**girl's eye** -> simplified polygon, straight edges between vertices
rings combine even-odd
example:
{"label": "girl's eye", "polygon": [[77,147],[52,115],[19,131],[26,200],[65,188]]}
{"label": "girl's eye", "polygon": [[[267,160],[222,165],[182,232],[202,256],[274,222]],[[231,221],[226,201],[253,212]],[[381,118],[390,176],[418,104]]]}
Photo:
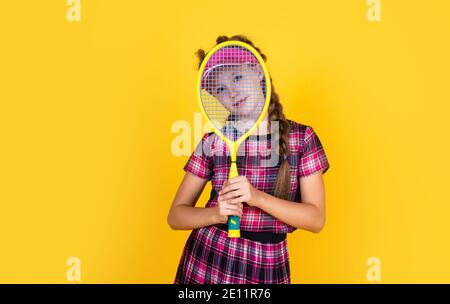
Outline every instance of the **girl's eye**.
{"label": "girl's eye", "polygon": [[218,94],[222,93],[225,89],[224,87],[217,87],[216,90],[216,94]]}
{"label": "girl's eye", "polygon": [[235,75],[233,79],[234,82],[237,82],[242,79],[242,75]]}

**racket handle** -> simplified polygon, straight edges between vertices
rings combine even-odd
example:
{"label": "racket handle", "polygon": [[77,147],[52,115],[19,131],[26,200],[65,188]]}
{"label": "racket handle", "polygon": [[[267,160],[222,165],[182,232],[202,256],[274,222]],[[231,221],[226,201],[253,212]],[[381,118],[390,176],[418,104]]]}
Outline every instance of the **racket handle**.
{"label": "racket handle", "polygon": [[228,221],[228,237],[233,238],[239,238],[240,236],[240,218],[237,216],[236,216],[232,215],[234,216],[229,216]]}
{"label": "racket handle", "polygon": [[[228,221],[228,237],[233,238],[239,238],[240,236],[240,218],[237,216],[232,215],[234,216],[229,216]],[[238,176],[238,172],[237,167],[235,159],[233,162],[232,160],[229,176],[230,179]]]}

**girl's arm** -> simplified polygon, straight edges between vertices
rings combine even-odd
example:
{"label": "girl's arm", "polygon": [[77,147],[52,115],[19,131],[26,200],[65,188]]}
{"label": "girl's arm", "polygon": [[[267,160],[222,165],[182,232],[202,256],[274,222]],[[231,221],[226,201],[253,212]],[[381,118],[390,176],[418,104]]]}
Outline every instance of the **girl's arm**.
{"label": "girl's arm", "polygon": [[241,176],[231,179],[227,182],[219,193],[219,197],[224,200],[231,201],[231,203],[240,202],[246,202],[248,205],[258,207],[276,218],[289,225],[316,233],[321,231],[325,223],[325,193],[322,173],[323,168],[313,174],[300,178],[299,182],[301,191],[302,203],[294,202],[278,198],[268,194],[253,187],[247,180],[245,176]]}
{"label": "girl's arm", "polygon": [[280,199],[261,191],[259,191],[260,196],[258,197],[257,206],[263,210],[284,222],[292,226],[316,233],[320,232],[324,226],[325,222],[325,193],[322,172],[320,169],[319,171],[308,176],[300,178],[299,185],[300,185],[302,202],[301,203]]}
{"label": "girl's arm", "polygon": [[192,174],[186,173],[179,187],[169,212],[167,219],[167,221],[170,227],[175,230],[189,230],[216,224],[221,223],[226,223],[228,219],[228,215],[242,215],[242,203],[219,202],[217,207],[207,208],[194,207],[203,190],[208,181]]}

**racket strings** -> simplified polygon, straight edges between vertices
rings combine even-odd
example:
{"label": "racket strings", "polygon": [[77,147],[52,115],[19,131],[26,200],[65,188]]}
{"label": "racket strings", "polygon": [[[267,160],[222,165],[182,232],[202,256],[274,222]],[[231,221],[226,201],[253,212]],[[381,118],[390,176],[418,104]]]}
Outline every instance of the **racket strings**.
{"label": "racket strings", "polygon": [[261,114],[264,107],[266,96],[266,80],[262,69],[257,58],[248,50],[244,47],[239,45],[234,45],[221,48],[217,50],[210,56],[203,72],[201,84],[201,99],[203,108],[211,123],[225,135],[230,140],[235,141],[245,134],[256,122]]}

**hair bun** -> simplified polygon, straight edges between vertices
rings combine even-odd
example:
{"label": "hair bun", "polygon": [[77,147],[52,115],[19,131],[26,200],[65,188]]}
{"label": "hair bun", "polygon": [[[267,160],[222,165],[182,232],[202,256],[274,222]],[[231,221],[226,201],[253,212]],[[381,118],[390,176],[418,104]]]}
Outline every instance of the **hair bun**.
{"label": "hair bun", "polygon": [[219,44],[223,42],[228,41],[229,39],[226,35],[222,35],[220,36],[216,39],[216,43]]}

